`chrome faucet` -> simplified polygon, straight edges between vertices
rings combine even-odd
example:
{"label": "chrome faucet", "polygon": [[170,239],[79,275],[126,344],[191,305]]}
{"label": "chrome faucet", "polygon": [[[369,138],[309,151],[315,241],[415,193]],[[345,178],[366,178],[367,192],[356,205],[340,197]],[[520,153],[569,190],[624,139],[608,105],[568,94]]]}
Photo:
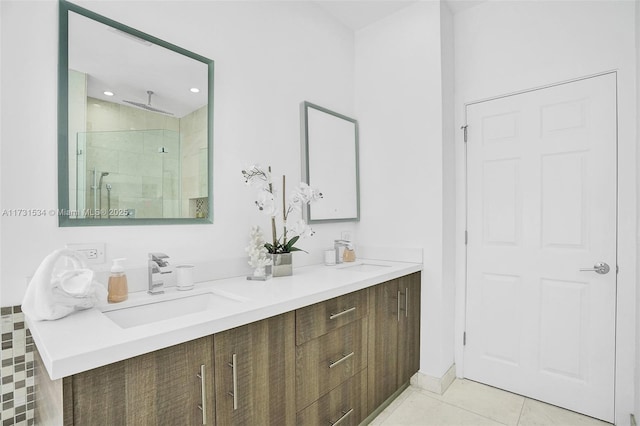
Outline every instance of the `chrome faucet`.
{"label": "chrome faucet", "polygon": [[[350,241],[346,240],[334,240],[334,248],[335,252],[336,264],[344,263],[343,262],[343,257],[344,248],[348,247],[350,243]],[[343,250],[339,250],[342,248]]]}
{"label": "chrome faucet", "polygon": [[172,272],[171,270],[161,270],[169,266],[169,261],[168,263],[169,256],[163,253],[149,253],[148,270],[148,293],[152,295],[163,294],[164,281],[162,277],[163,274],[168,274]]}

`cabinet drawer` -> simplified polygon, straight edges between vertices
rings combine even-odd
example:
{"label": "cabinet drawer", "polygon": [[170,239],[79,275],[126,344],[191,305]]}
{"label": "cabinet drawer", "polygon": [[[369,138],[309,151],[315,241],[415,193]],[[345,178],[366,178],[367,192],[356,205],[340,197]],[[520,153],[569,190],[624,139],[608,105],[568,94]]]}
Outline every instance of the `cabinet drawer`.
{"label": "cabinet drawer", "polygon": [[297,420],[296,424],[302,426],[325,426],[333,424],[344,426],[358,425],[366,417],[367,409],[367,368],[355,375],[325,395],[302,411],[297,414]]}
{"label": "cabinet drawer", "polygon": [[368,303],[367,290],[365,289],[351,293],[296,310],[296,344],[299,345],[366,316],[368,313]]}
{"label": "cabinet drawer", "polygon": [[298,412],[355,374],[366,368],[367,364],[367,318],[363,318],[308,342],[296,347],[296,405]]}

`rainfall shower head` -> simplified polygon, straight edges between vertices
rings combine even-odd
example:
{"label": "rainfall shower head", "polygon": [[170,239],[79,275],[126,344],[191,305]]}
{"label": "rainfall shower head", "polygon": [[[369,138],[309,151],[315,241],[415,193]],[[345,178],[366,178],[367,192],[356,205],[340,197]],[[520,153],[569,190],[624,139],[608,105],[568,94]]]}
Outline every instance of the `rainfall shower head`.
{"label": "rainfall shower head", "polygon": [[148,111],[160,113],[170,115],[174,115],[173,113],[162,110],[156,108],[151,106],[151,97],[154,93],[153,91],[149,90],[146,92],[148,95],[148,103],[146,104],[129,100],[124,100],[122,101]]}

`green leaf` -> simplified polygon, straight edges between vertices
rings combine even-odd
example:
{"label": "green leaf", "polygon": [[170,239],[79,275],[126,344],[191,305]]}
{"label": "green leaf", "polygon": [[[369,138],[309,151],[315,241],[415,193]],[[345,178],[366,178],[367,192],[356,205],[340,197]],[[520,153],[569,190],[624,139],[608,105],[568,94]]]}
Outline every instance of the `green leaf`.
{"label": "green leaf", "polygon": [[291,250],[296,242],[299,240],[299,236],[294,236],[285,246],[287,250],[291,251]]}
{"label": "green leaf", "polygon": [[291,252],[298,251],[304,252],[308,254],[309,253],[305,250],[294,247],[292,247],[291,250]]}

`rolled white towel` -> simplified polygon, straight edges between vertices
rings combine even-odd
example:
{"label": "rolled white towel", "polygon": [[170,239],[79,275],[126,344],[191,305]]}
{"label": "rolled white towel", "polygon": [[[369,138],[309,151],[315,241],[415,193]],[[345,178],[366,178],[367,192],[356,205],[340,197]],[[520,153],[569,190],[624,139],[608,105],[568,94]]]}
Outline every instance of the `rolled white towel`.
{"label": "rolled white towel", "polygon": [[[22,305],[22,311],[32,320],[55,320],[66,316],[75,311],[89,308],[106,299],[107,294],[104,286],[94,280],[94,272],[86,267],[84,260],[81,255],[70,249],[59,249],[48,255],[42,262],[29,283]],[[71,262],[71,268],[59,261],[68,258]]]}

